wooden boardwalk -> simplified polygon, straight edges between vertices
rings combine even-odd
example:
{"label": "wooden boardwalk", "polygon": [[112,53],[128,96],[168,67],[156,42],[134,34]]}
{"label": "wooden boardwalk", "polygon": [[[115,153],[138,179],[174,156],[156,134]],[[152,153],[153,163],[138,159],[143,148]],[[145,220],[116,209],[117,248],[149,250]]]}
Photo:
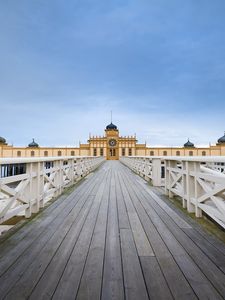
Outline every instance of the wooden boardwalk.
{"label": "wooden boardwalk", "polygon": [[92,300],[99,299],[132,299],[136,300],[155,299],[225,299],[225,246],[214,238],[210,237],[186,217],[180,214],[164,201],[162,196],[118,161],[104,163],[97,171],[90,175],[67,197],[63,196],[3,242],[0,246],[0,299],[10,299],[14,300],[25,299],[88,299]]}

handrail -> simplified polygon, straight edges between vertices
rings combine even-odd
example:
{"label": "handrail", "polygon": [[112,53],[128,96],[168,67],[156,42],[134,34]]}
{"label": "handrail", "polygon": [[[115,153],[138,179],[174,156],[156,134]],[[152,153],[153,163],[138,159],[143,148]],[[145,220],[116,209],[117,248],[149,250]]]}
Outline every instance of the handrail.
{"label": "handrail", "polygon": [[61,194],[64,188],[71,185],[87,175],[99,166],[104,161],[104,157],[80,156],[63,156],[59,157],[50,157],[28,158],[0,158],[0,224],[13,217],[19,215],[25,215],[28,219],[32,213],[37,213],[42,206],[47,202],[53,198]]}
{"label": "handrail", "polygon": [[175,195],[181,197],[183,206],[185,208],[191,213],[195,213],[196,217],[201,217],[203,212],[213,219],[225,229],[225,157],[216,156],[212,157],[182,157],[172,156],[168,157],[162,156],[154,156],[149,157],[143,156],[121,157],[121,162],[146,179],[151,181],[154,186],[164,186],[166,195],[167,195],[171,198]]}

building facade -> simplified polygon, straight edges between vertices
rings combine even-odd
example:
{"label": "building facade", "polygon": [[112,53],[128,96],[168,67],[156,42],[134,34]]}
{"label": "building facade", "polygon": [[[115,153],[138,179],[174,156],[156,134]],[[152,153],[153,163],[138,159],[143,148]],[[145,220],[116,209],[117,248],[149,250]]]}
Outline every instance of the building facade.
{"label": "building facade", "polygon": [[117,126],[111,123],[106,127],[104,136],[90,136],[86,144],[80,144],[79,147],[40,147],[34,140],[26,147],[16,147],[8,144],[4,138],[0,137],[0,157],[35,157],[68,156],[103,156],[108,160],[117,160],[122,156],[225,156],[225,135],[218,139],[217,144],[202,148],[195,147],[193,143],[188,140],[182,147],[149,147],[144,144],[138,144],[137,141],[136,136],[120,136]]}

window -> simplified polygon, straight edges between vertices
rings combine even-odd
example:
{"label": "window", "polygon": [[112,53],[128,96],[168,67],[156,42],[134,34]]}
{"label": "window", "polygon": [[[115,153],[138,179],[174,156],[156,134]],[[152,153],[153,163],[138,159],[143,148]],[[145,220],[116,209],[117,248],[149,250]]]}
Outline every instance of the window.
{"label": "window", "polygon": [[176,151],[176,156],[180,156],[180,151]]}
{"label": "window", "polygon": [[125,156],[125,148],[122,148],[122,156]]}
{"label": "window", "polygon": [[129,148],[129,156],[132,156],[132,150],[133,149]]}
{"label": "window", "polygon": [[62,156],[62,152],[60,151],[58,151],[58,156]]}
{"label": "window", "polygon": [[47,157],[48,155],[48,151],[44,151],[44,156]]}
{"label": "window", "polygon": [[189,151],[189,156],[193,156],[193,151]]}
{"label": "window", "polygon": [[163,156],[167,156],[167,151],[163,151]]}
{"label": "window", "polygon": [[202,156],[206,156],[206,151],[202,151]]}
{"label": "window", "polygon": [[93,156],[97,156],[97,149],[95,147],[93,151]]}
{"label": "window", "polygon": [[75,151],[71,151],[71,156],[75,156]]}
{"label": "window", "polygon": [[154,156],[154,151],[150,151],[150,156]]}
{"label": "window", "polygon": [[17,151],[17,157],[21,157],[21,151]]}
{"label": "window", "polygon": [[35,151],[31,151],[31,157],[34,157],[35,155]]}
{"label": "window", "polygon": [[100,148],[100,156],[103,156],[104,154],[104,149],[102,148]]}

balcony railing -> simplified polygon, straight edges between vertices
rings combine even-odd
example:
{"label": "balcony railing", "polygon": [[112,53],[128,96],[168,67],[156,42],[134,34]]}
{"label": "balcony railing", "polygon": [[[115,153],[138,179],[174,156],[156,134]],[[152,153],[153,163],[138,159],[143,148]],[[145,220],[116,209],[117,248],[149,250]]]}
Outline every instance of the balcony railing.
{"label": "balcony railing", "polygon": [[32,213],[37,213],[40,208],[44,206],[46,202],[61,194],[64,188],[73,184],[78,181],[100,165],[104,161],[104,157],[50,157],[46,158],[4,158],[0,159],[0,224],[17,215],[25,215],[25,217],[30,217]]}
{"label": "balcony railing", "polygon": [[122,157],[121,161],[131,169],[146,179],[151,181],[154,186],[165,186],[165,192],[171,199],[174,195],[178,195],[182,200],[183,207],[187,208],[188,212],[194,212],[197,217],[201,217],[203,212],[213,219],[225,229],[225,157],[167,157]]}

